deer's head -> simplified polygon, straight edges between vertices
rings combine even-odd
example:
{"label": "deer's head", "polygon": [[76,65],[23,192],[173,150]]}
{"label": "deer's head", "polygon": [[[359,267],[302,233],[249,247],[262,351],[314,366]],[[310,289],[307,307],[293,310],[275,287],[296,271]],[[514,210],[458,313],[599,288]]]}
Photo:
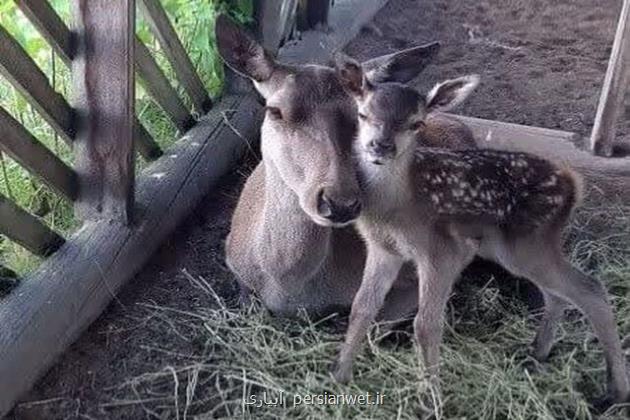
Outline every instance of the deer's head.
{"label": "deer's head", "polygon": [[416,148],[418,132],[424,128],[426,117],[432,113],[450,110],[463,102],[479,83],[479,76],[471,75],[445,81],[438,84],[425,95],[402,83],[393,82],[375,83],[361,64],[346,56],[339,55],[336,60],[336,68],[345,90],[355,99],[358,111],[359,131],[357,142],[358,151],[372,163],[382,164],[403,154],[411,148]]}
{"label": "deer's head", "polygon": [[[245,31],[225,16],[219,16],[216,25],[216,36],[220,55],[234,71],[252,80],[259,93],[264,97],[266,104],[266,113],[261,130],[261,147],[264,161],[275,171],[290,190],[297,195],[301,208],[315,223],[325,226],[344,226],[358,217],[361,207],[359,188],[352,156],[352,145],[357,129],[356,105],[345,89],[335,68],[316,65],[289,66],[280,63]],[[365,63],[366,76],[378,82],[394,81],[405,82],[416,76],[437,53],[438,43],[376,58]]]}

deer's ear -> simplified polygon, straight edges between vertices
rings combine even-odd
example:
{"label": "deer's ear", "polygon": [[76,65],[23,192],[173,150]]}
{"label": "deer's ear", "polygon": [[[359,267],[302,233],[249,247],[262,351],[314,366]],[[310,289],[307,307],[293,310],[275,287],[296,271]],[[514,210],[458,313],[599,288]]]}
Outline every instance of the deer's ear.
{"label": "deer's ear", "polygon": [[335,68],[338,76],[344,89],[354,96],[363,96],[364,93],[370,86],[369,82],[365,79],[362,65],[347,55],[340,53],[334,55]]}
{"label": "deer's ear", "polygon": [[222,14],[217,17],[215,31],[218,49],[220,55],[228,66],[236,72],[257,82],[264,82],[270,78],[276,66],[276,64],[271,54],[266,51],[249,33],[242,28],[226,15]]}
{"label": "deer's ear", "polygon": [[437,55],[440,49],[440,42],[433,42],[428,44],[407,49],[372,59],[363,63],[363,67],[365,71],[366,78],[374,83],[393,82],[406,83],[412,80],[420,74],[424,69]]}
{"label": "deer's ear", "polygon": [[442,111],[446,111],[451,109],[462,103],[478,85],[480,79],[478,75],[470,75],[445,81],[435,85],[427,95],[426,102],[427,112]]}

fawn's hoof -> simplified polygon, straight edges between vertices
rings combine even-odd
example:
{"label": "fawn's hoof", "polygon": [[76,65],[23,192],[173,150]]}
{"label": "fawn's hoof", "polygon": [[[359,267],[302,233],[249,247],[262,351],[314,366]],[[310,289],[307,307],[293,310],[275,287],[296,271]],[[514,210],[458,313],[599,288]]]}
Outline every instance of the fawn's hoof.
{"label": "fawn's hoof", "polygon": [[[594,399],[591,405],[593,409],[596,414],[600,414],[605,412],[609,409],[614,405],[619,404],[625,404],[630,403],[630,395],[622,396],[616,395],[611,392],[607,392],[604,396]],[[624,409],[628,412],[628,406]]]}
{"label": "fawn's hoof", "polygon": [[333,366],[331,370],[332,377],[336,382],[341,384],[345,384],[349,383],[352,379],[352,371],[351,367],[348,367],[338,362],[336,362]]}

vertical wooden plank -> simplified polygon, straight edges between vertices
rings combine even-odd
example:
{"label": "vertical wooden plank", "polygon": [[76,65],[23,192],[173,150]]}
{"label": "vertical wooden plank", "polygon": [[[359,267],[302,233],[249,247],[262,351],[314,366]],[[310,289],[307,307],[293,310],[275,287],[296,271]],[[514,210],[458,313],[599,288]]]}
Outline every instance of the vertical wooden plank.
{"label": "vertical wooden plank", "polygon": [[258,0],[254,2],[255,10],[255,16],[258,23],[258,29],[262,44],[267,50],[275,53],[281,45],[287,39],[295,25],[296,15],[298,4],[298,0]]}
{"label": "vertical wooden plank", "polygon": [[76,171],[79,177],[79,196],[76,204],[77,216],[84,220],[93,220],[105,218],[126,223],[130,222],[134,195],[134,164],[133,135],[134,111],[134,70],[133,66],[134,46],[135,0],[72,0],[77,36],[77,53],[72,65],[73,80],[76,99],[75,106],[78,117],[78,135],[75,143],[76,161]]}
{"label": "vertical wooden plank", "polygon": [[594,154],[602,156],[612,156],[613,146],[616,130],[616,122],[623,103],[627,87],[630,55],[630,0],[624,0],[611,53],[593,128],[590,139],[590,148]]}
{"label": "vertical wooden plank", "polygon": [[159,0],[140,0],[140,6],[144,16],[148,22],[153,33],[159,41],[163,51],[169,61],[187,93],[195,105],[196,110],[200,113],[205,113],[211,108],[212,102],[207,92],[179,38]]}
{"label": "vertical wooden plank", "polygon": [[299,0],[297,15],[297,28],[301,31],[312,29],[324,29],[328,27],[328,19],[331,0]]}

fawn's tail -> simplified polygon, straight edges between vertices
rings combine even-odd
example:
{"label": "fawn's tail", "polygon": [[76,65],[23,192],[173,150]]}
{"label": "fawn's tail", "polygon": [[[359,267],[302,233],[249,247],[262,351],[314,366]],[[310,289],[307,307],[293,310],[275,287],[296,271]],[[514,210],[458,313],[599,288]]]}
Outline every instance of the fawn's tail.
{"label": "fawn's tail", "polygon": [[582,203],[584,195],[584,182],[582,176],[568,166],[563,166],[558,173],[559,180],[564,184],[565,198],[563,205],[559,209],[554,218],[552,224],[562,229],[570,218],[574,209]]}

